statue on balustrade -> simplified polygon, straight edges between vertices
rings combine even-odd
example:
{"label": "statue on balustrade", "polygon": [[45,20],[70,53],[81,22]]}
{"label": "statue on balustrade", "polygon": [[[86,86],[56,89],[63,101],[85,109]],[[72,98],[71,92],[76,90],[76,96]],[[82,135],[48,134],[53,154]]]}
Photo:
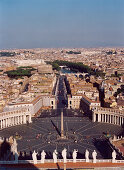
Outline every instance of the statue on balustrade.
{"label": "statue on balustrade", "polygon": [[97,154],[95,150],[94,151],[92,154],[93,159],[93,163],[96,163],[96,158]]}
{"label": "statue on balustrade", "polygon": [[55,149],[53,153],[53,157],[54,163],[57,163],[57,155],[58,153],[56,149]]}
{"label": "statue on balustrade", "polygon": [[62,151],[62,156],[65,164],[67,161],[67,157],[66,159],[67,155],[67,149],[65,147]]}
{"label": "statue on balustrade", "polygon": [[44,163],[45,162],[45,158],[46,154],[44,150],[41,152],[41,163]]}
{"label": "statue on balustrade", "polygon": [[39,154],[35,152],[35,149],[34,152],[33,151],[32,156],[34,164],[37,164],[37,154]]}
{"label": "statue on balustrade", "polygon": [[73,162],[76,163],[77,154],[78,150],[74,149],[72,156],[73,158]]}
{"label": "statue on balustrade", "polygon": [[116,161],[116,153],[115,149],[112,153],[112,163],[115,163]]}
{"label": "statue on balustrade", "polygon": [[86,162],[89,162],[89,152],[86,148],[85,156]]}

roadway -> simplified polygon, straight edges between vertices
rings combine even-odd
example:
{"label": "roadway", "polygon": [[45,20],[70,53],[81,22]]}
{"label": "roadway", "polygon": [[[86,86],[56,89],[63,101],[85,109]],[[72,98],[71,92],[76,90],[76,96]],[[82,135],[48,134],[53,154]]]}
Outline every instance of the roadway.
{"label": "roadway", "polygon": [[66,89],[64,83],[64,78],[65,77],[61,76],[60,75],[59,80],[57,91],[57,95],[56,93],[57,97],[56,95],[57,101],[57,110],[60,114],[60,111],[65,109],[67,105],[67,96],[66,98],[67,94]]}

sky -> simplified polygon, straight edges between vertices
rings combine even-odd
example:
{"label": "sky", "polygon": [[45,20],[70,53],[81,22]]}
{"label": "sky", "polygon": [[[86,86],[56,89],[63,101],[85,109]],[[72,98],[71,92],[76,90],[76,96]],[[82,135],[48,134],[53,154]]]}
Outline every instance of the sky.
{"label": "sky", "polygon": [[0,49],[21,48],[65,48],[106,47],[115,47],[124,46],[124,0],[0,0]]}

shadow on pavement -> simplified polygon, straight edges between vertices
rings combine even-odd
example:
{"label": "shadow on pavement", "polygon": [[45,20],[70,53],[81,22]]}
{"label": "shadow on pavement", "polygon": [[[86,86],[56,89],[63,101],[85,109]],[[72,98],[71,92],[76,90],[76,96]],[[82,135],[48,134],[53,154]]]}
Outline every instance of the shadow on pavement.
{"label": "shadow on pavement", "polygon": [[113,151],[109,144],[108,140],[106,139],[101,139],[103,140],[99,139],[94,139],[93,141],[94,145],[98,151],[99,151],[101,155],[104,159],[108,159],[112,158],[112,151]]}
{"label": "shadow on pavement", "polygon": [[55,129],[59,135],[60,137],[61,135],[61,134],[59,130],[52,120],[51,121],[51,122]]}

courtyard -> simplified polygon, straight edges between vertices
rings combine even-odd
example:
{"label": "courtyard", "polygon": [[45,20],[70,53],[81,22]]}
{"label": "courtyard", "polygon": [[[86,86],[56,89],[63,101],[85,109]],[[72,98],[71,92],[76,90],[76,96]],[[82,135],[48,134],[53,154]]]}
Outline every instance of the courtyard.
{"label": "courtyard", "polygon": [[32,119],[32,123],[30,124],[19,125],[12,127],[7,128],[0,131],[0,137],[10,138],[8,137],[13,136],[17,139],[18,147],[18,151],[20,155],[19,159],[23,159],[24,157],[28,157],[28,159],[32,159],[31,156],[32,151],[34,151],[38,152],[39,160],[40,158],[40,154],[43,149],[46,153],[47,153],[46,158],[52,158],[52,154],[55,149],[57,149],[58,153],[58,158],[62,159],[61,153],[64,148],[68,149],[67,150],[67,154],[68,158],[72,158],[72,153],[74,149],[78,149],[78,158],[83,159],[85,158],[84,153],[85,155],[85,150],[88,149],[90,153],[90,158],[92,158],[92,153],[95,149],[97,153],[97,158],[102,159],[102,158],[111,159],[111,154],[112,150],[108,143],[108,138],[114,135],[119,135],[122,130],[123,129],[119,126],[105,123],[99,123],[97,122],[93,123],[89,118],[85,116],[78,110],[71,110],[65,109],[63,110],[64,116],[64,134],[66,137],[66,139],[62,139],[60,138],[61,134],[61,123],[60,110],[44,111],[43,110],[39,117],[36,117]]}

